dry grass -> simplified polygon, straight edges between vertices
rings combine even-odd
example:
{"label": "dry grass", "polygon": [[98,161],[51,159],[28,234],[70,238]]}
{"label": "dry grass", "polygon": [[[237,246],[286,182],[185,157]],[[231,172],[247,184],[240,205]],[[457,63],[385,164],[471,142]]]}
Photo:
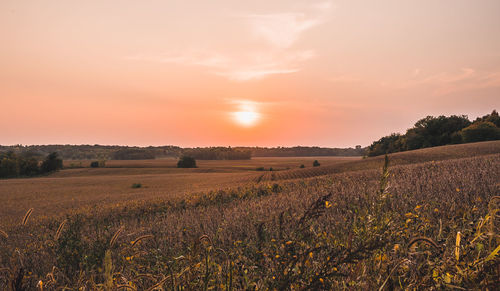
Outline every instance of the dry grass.
{"label": "dry grass", "polygon": [[[135,161],[109,161],[106,168],[84,168],[63,170],[47,177],[20,179],[0,180],[0,196],[3,202],[2,209],[0,213],[0,226],[18,224],[16,218],[24,214],[27,209],[35,207],[37,210],[33,218],[38,219],[64,213],[80,208],[86,208],[96,206],[148,199],[169,198],[183,198],[193,193],[245,184],[256,179],[262,173],[255,171],[257,166],[271,167],[275,169],[298,168],[300,164],[312,165],[313,158],[259,158],[247,161],[199,161],[199,168],[193,169],[179,169],[175,168],[176,161],[171,159]],[[321,159],[325,166],[360,158],[325,157]],[[143,187],[136,189],[130,188],[133,183],[141,183]]]}
{"label": "dry grass", "polygon": [[[176,195],[146,195],[147,199],[126,200],[119,196],[93,208],[82,206],[76,209],[61,228],[62,217],[50,215],[41,220],[36,205],[29,224],[19,226],[19,222],[27,208],[11,218],[18,223],[3,228],[9,237],[0,236],[0,266],[8,276],[0,277],[0,288],[7,286],[13,277],[22,278],[19,284],[33,288],[41,279],[49,290],[64,286],[90,289],[119,288],[146,290],[154,287],[170,289],[278,289],[287,290],[310,289],[362,289],[366,290],[463,288],[493,290],[499,283],[500,222],[498,214],[499,205],[500,157],[499,142],[438,148],[436,154],[430,149],[392,155],[389,171],[380,176],[384,158],[369,159],[338,164],[338,172],[315,177],[256,183],[251,181],[256,173],[197,173],[190,176],[210,177],[218,181],[207,181],[206,187]],[[89,177],[45,178],[54,180],[85,179]],[[170,174],[161,176],[178,175],[187,179],[188,174]],[[223,175],[233,176],[223,180]]]}
{"label": "dry grass", "polygon": [[[471,143],[467,144],[453,145],[428,148],[405,152],[395,153],[390,155],[392,165],[399,165],[412,164],[433,161],[437,161],[493,154],[500,152],[500,141],[491,141],[489,142]],[[326,164],[316,168],[296,169],[291,169],[290,171],[274,173],[265,173],[262,177],[258,177],[258,181],[267,181],[304,178],[319,176],[329,174],[360,170],[377,169],[383,161],[384,156],[372,157],[360,160],[349,160],[342,162],[340,161],[332,165]]]}

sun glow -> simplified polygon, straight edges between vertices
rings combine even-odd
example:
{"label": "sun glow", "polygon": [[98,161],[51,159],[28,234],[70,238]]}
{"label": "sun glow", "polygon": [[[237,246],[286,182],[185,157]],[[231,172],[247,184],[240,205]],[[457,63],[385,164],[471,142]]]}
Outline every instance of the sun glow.
{"label": "sun glow", "polygon": [[241,101],[238,106],[239,111],[232,112],[232,116],[234,120],[235,121],[240,125],[248,127],[252,126],[256,124],[260,118],[260,113],[257,111],[256,104],[252,102],[248,101]]}

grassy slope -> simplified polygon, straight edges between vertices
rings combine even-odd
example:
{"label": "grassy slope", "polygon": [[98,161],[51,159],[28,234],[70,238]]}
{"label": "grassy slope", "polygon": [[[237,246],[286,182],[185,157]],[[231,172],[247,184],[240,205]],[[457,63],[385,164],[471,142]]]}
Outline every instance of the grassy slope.
{"label": "grassy slope", "polygon": [[[500,141],[491,141],[489,142],[483,142],[435,147],[397,153],[390,154],[391,165],[399,165],[412,164],[431,161],[437,161],[486,155],[500,153]],[[383,163],[384,156],[377,156],[360,160],[348,161],[332,165],[326,165],[316,168],[294,169],[286,172],[272,173],[266,173],[257,180],[266,181],[287,179],[304,178],[344,172],[379,168],[381,163]]]}

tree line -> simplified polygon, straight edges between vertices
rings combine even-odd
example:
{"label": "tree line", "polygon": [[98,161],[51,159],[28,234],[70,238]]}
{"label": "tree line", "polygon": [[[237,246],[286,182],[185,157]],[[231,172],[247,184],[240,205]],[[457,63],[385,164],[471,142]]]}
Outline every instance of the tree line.
{"label": "tree line", "polygon": [[252,157],[281,157],[304,156],[361,156],[365,154],[366,148],[362,148],[359,145],[354,148],[334,148],[298,146],[294,147],[211,147],[183,148],[171,145],[165,146],[151,146],[147,147],[121,146],[114,145],[110,146],[95,144],[97,145],[31,145],[27,146],[23,145],[5,146],[0,145],[0,152],[13,152],[19,155],[30,155],[40,159],[53,152],[57,152],[62,159],[67,160],[123,160],[146,159],[164,158],[169,157],[178,158],[186,155],[202,160],[230,160],[249,159]]}
{"label": "tree line", "polygon": [[354,147],[356,148],[334,148],[316,147],[296,146],[294,147],[274,147],[270,148],[266,147],[241,147],[236,149],[242,149],[250,151],[253,157],[300,157],[323,156],[361,156],[365,154],[366,149],[359,146]]}
{"label": "tree line", "polygon": [[252,155],[249,150],[241,149],[237,149],[229,147],[210,147],[206,148],[192,148],[183,150],[183,155],[191,157],[195,159],[202,160],[247,160],[251,159]]}
{"label": "tree line", "polygon": [[59,158],[58,154],[55,152],[49,154],[41,161],[35,156],[27,154],[17,154],[12,151],[0,153],[0,178],[5,178],[28,177],[50,173],[58,170],[63,167],[63,160]]}
{"label": "tree line", "polygon": [[497,111],[493,109],[492,113],[478,118],[471,122],[466,115],[439,116],[438,117],[428,116],[416,122],[414,126],[407,130],[405,134],[394,133],[388,136],[383,137],[369,146],[367,152],[367,156],[374,156],[391,153],[430,147],[446,145],[484,141],[496,140],[500,140],[500,118]]}

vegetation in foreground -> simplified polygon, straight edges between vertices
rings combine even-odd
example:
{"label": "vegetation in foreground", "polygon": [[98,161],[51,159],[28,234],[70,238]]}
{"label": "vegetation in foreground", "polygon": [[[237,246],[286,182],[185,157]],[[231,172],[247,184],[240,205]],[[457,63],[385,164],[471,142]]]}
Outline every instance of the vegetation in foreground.
{"label": "vegetation in foreground", "polygon": [[385,163],[382,171],[368,170],[272,184],[251,184],[230,190],[212,191],[185,199],[141,202],[114,209],[83,211],[69,215],[64,221],[48,220],[31,224],[29,209],[20,226],[0,231],[1,288],[53,290],[62,287],[69,289],[191,290],[279,289],[284,290],[313,289],[414,289],[469,288],[494,290],[500,276],[499,197],[495,196],[498,190],[500,154],[477,157],[390,167]]}

